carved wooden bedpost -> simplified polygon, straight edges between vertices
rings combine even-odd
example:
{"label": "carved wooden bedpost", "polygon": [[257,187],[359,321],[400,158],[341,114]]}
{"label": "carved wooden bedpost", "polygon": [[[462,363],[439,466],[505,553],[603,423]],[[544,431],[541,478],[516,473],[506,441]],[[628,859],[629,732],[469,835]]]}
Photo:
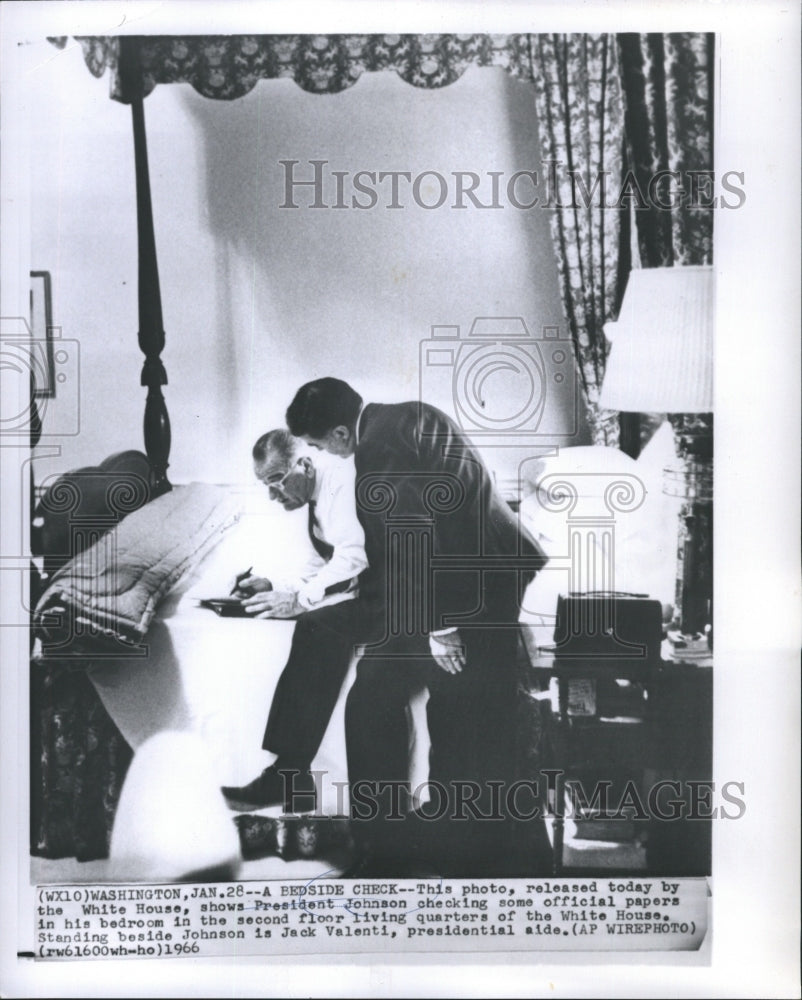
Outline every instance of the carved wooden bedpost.
{"label": "carved wooden bedpost", "polygon": [[120,37],[119,74],[126,102],[131,104],[133,123],[137,201],[139,345],[145,356],[140,385],[147,387],[144,421],[145,450],[153,468],[152,492],[155,497],[172,489],[167,476],[171,439],[170,421],[161,387],[167,384],[167,375],[160,356],[165,344],[148,166],[144,113],[144,102],[139,43],[137,37]]}

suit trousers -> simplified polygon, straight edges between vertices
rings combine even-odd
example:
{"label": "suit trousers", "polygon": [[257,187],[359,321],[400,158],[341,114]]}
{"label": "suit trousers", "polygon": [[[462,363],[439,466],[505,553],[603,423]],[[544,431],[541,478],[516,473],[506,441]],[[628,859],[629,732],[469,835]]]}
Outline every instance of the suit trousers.
{"label": "suit trousers", "polygon": [[358,599],[332,605],[300,615],[296,621],[289,657],[277,684],[271,705],[262,745],[264,749],[277,755],[287,764],[309,766],[318,752],[356,648],[366,627],[367,617],[366,610]]}
{"label": "suit trousers", "polygon": [[[436,666],[425,635],[387,635],[381,606],[359,599],[305,613],[297,619],[290,655],[275,692],[262,746],[292,764],[310,764],[320,746],[353,655],[361,653],[356,679],[347,697],[345,723],[353,837],[359,848],[400,863],[431,858],[438,871],[445,874],[441,861],[446,858],[452,875],[538,874],[549,871],[550,852],[542,820],[523,824],[512,819],[504,795],[516,772],[517,626],[499,624],[499,613],[487,613],[491,624],[461,629],[460,635],[465,645],[466,665],[461,673],[453,675]],[[408,706],[412,694],[428,687],[427,717],[430,741],[429,808],[437,813],[436,822],[410,815]],[[526,843],[526,861],[517,860],[518,844]]]}
{"label": "suit trousers", "polygon": [[[357,599],[306,613],[297,618],[289,657],[274,692],[262,748],[294,762],[311,762],[318,751],[353,656],[361,645],[367,645],[347,707],[349,771],[382,781],[407,777],[408,743],[406,707],[415,691],[428,686],[430,693],[427,713],[432,744],[431,779],[468,778],[497,771],[508,757],[509,709],[516,690],[514,669],[517,634],[516,628],[476,628],[464,631],[467,669],[454,677],[436,667],[425,635],[385,637],[383,618],[371,607]],[[359,719],[359,726],[349,725],[351,715]]]}
{"label": "suit trousers", "polygon": [[[404,860],[404,854],[430,859],[440,872],[445,857],[464,874],[480,874],[485,864],[498,865],[500,846],[510,835],[503,795],[515,775],[515,710],[517,686],[516,659],[518,636],[516,628],[478,628],[462,632],[467,664],[458,675],[443,671],[430,656],[428,638],[410,639],[361,658],[346,706],[346,733],[353,833],[356,842],[382,857]],[[412,790],[408,785],[408,756],[409,734],[407,708],[411,695],[424,685],[429,691],[427,714],[430,741],[429,780],[425,788]],[[404,836],[400,819],[407,811],[412,797],[428,798],[429,806],[407,822]]]}
{"label": "suit trousers", "polygon": [[[364,650],[346,705],[346,734],[351,801],[352,833],[357,844],[389,870],[403,871],[412,863],[413,869],[454,876],[537,875],[551,871],[551,851],[541,810],[537,815],[533,791],[524,788],[521,795],[513,794],[520,767],[518,744],[519,646],[517,579],[499,573],[485,591],[481,611],[458,631],[466,652],[464,670],[452,675],[438,666],[431,654],[428,635],[388,636]],[[427,788],[408,791],[408,698],[422,686],[428,688],[427,718],[431,745]],[[410,793],[429,802],[419,810],[405,815]]]}

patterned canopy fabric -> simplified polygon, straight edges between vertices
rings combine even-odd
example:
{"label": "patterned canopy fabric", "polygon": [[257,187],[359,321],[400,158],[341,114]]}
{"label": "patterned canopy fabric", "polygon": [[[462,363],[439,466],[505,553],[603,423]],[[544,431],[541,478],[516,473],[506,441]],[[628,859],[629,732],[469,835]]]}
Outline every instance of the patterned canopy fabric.
{"label": "patterned canopy fabric", "polygon": [[[364,72],[394,71],[404,80],[415,87],[438,88],[454,83],[470,66],[500,66],[518,78],[532,79],[530,35],[358,35],[330,35],[137,36],[142,76],[140,93],[132,95],[120,70],[120,37],[78,37],[88,69],[98,77],[111,70],[111,97],[126,103],[133,96],[146,96],[160,83],[188,82],[202,96],[230,101],[248,94],[261,79],[292,78],[303,90],[318,94],[334,94],[353,86]],[[65,47],[67,38],[50,39],[59,47]]]}

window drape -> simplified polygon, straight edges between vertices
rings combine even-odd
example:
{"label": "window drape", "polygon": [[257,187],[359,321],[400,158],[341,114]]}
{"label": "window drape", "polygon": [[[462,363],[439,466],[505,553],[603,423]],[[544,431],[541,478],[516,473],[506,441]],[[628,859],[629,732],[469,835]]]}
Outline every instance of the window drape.
{"label": "window drape", "polygon": [[542,144],[557,198],[551,222],[564,308],[577,353],[580,378],[595,444],[618,444],[618,415],[597,406],[609,347],[603,333],[604,323],[616,317],[631,265],[631,221],[634,217],[639,263],[646,267],[712,263],[712,232],[713,36],[688,33],[665,35],[540,35],[532,37],[535,95]]}
{"label": "window drape", "polygon": [[579,376],[595,444],[616,445],[618,438],[618,421],[616,412],[600,410],[598,403],[608,349],[602,326],[617,313],[621,283],[620,250],[627,237],[626,210],[618,205],[623,167],[623,107],[617,68],[614,35],[533,35],[535,96],[542,147],[557,196],[551,219],[552,236],[556,254],[563,304],[578,359]]}
{"label": "window drape", "polygon": [[665,172],[665,183],[653,188],[653,197],[635,212],[639,253],[643,267],[713,264],[713,110],[714,36],[707,34],[623,34],[616,36],[624,100],[628,166],[632,169],[640,190],[648,193],[650,180]]}

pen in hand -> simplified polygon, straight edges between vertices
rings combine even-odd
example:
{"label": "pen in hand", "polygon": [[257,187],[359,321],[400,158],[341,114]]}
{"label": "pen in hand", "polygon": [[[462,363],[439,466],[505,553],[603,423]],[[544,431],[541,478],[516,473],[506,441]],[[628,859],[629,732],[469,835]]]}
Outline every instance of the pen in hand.
{"label": "pen in hand", "polygon": [[239,589],[240,583],[249,577],[253,570],[252,566],[245,571],[236,575],[234,585],[230,593],[230,596],[235,595]]}

